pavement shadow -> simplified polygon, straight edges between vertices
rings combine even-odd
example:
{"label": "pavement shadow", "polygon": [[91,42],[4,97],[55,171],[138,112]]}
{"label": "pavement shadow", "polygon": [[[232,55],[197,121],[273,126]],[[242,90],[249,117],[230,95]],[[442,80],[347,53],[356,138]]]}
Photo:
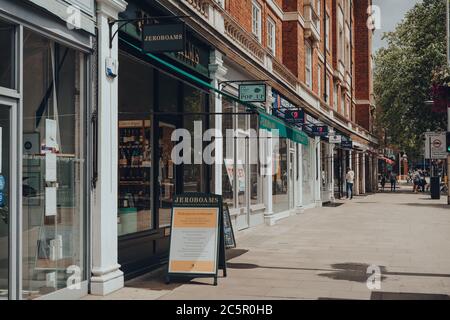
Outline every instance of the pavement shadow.
{"label": "pavement shadow", "polygon": [[[334,269],[332,272],[322,273],[318,276],[326,277],[335,280],[344,280],[362,283],[365,283],[370,275],[366,272],[370,266],[369,264],[357,263],[338,263],[330,265]],[[387,273],[386,266],[380,266],[381,275],[380,280],[382,281],[386,279],[386,278],[383,274]]]}
{"label": "pavement shadow", "polygon": [[448,210],[449,209],[449,205],[448,204],[436,203],[402,203],[401,205],[417,207],[427,207],[440,209],[444,209]]}
{"label": "pavement shadow", "polygon": [[[160,291],[161,290],[173,290],[185,284],[192,284],[209,286],[212,285],[212,278],[206,278],[202,279],[194,277],[171,277],[171,281],[168,285],[166,282],[166,278],[167,266],[162,266],[162,267],[143,275],[130,280],[125,282],[125,286],[128,287],[137,288]],[[230,260],[240,256],[248,252],[248,250],[242,249],[230,249],[226,251],[226,261]],[[219,278],[222,277],[222,272],[223,271],[219,270]],[[227,263],[227,268],[230,268],[231,263]]]}

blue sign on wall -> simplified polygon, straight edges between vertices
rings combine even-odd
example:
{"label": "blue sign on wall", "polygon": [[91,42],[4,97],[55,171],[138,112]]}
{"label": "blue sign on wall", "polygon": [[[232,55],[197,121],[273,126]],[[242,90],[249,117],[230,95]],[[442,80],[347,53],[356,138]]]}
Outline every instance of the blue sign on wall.
{"label": "blue sign on wall", "polygon": [[328,126],[320,126],[314,125],[312,128],[312,132],[314,136],[324,137],[327,136],[329,131]]}
{"label": "blue sign on wall", "polygon": [[2,192],[0,192],[0,207],[4,207],[4,201],[5,203],[4,197],[4,193]]}
{"label": "blue sign on wall", "polygon": [[342,141],[341,143],[341,147],[347,149],[352,149],[353,147],[353,142],[351,141]]}
{"label": "blue sign on wall", "polygon": [[0,175],[0,191],[3,191],[5,187],[5,179],[3,175]]}
{"label": "blue sign on wall", "polygon": [[273,100],[272,108],[273,110],[273,114],[278,117],[283,119],[287,118],[286,117],[285,111],[293,109],[298,110],[298,107],[293,104],[289,101],[285,99],[282,95],[280,95],[277,91],[273,90],[272,92]]}

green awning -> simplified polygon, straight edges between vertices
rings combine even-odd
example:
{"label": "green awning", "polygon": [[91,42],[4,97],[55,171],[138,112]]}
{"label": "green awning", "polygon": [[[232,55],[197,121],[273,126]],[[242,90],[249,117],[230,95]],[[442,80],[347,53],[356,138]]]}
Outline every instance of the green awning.
{"label": "green awning", "polygon": [[303,132],[298,129],[289,126],[284,122],[280,119],[274,116],[268,114],[264,112],[260,111],[259,114],[259,129],[265,129],[269,131],[276,129],[279,131],[279,137],[287,138],[297,143],[302,144],[306,146],[310,143],[307,135]]}
{"label": "green awning", "polygon": [[205,81],[164,60],[153,54],[145,52],[137,46],[120,37],[119,37],[122,42],[170,69],[176,73],[184,76],[201,86],[207,88],[224,96],[236,102],[249,108],[259,114],[259,127],[270,131],[273,129],[278,129],[280,138],[281,137],[287,138],[299,144],[308,145],[308,136],[303,132],[295,128],[291,127],[280,119],[265,112],[260,108],[250,103],[242,101],[234,96],[225,92],[221,91]]}

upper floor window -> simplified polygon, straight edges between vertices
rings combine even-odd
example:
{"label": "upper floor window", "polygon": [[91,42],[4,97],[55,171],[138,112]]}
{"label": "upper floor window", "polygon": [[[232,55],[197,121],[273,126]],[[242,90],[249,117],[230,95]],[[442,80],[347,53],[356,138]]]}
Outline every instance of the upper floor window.
{"label": "upper floor window", "polygon": [[260,43],[261,41],[261,35],[262,31],[261,24],[261,7],[258,2],[254,1],[252,3],[252,32],[257,38]]}
{"label": "upper floor window", "polygon": [[320,17],[321,15],[321,0],[317,0],[316,11],[318,16]]}
{"label": "upper floor window", "polygon": [[306,85],[311,88],[312,82],[312,50],[311,45],[307,42],[305,42],[305,77]]}
{"label": "upper floor window", "polygon": [[267,23],[267,46],[270,50],[273,55],[275,56],[276,52],[276,25],[274,21],[272,19],[268,18]]}

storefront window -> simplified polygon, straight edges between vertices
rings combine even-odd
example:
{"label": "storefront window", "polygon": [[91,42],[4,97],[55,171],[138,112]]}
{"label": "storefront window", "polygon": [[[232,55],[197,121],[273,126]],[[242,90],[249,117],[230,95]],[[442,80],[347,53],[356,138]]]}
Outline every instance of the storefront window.
{"label": "storefront window", "polygon": [[73,277],[85,280],[85,197],[87,188],[85,176],[85,84],[86,69],[84,55],[76,51],[55,43],[28,30],[24,30],[24,68],[23,117],[23,136],[24,144],[23,167],[23,261],[23,297],[29,299],[67,287]]}
{"label": "storefront window", "polygon": [[222,134],[224,138],[223,148],[224,160],[224,168],[222,171],[222,190],[223,200],[230,208],[234,207],[233,181],[234,177],[234,140],[233,136],[227,136],[227,130],[233,130],[234,126],[233,121],[234,121],[234,117],[232,113],[234,112],[234,102],[230,101],[223,97],[222,105],[224,114],[222,116]]}
{"label": "storefront window", "polygon": [[[231,207],[243,208],[247,206],[247,202],[246,198],[248,193],[250,194],[250,204],[262,203],[262,188],[260,188],[261,180],[258,159],[257,116],[249,115],[245,107],[225,98],[223,98],[222,105],[224,113],[231,113],[222,115],[222,127],[224,139],[224,169],[222,172],[222,192],[224,201]],[[227,129],[230,133],[227,136]],[[246,185],[250,182],[250,186]]]}
{"label": "storefront window", "polygon": [[10,254],[9,252],[10,224],[11,217],[10,206],[10,199],[11,181],[10,177],[11,171],[10,157],[11,155],[10,150],[11,146],[10,142],[11,118],[9,106],[5,106],[0,103],[0,184],[0,299],[8,298],[9,282],[9,266],[10,262],[9,258]]}
{"label": "storefront window", "polygon": [[4,87],[14,89],[15,87],[15,26],[11,24],[4,22],[0,20],[0,81],[0,87]]}
{"label": "storefront window", "polygon": [[151,203],[151,170],[152,166],[151,133],[153,102],[153,69],[148,65],[128,55],[120,54],[119,61],[121,69],[127,72],[121,72],[119,79],[119,133],[118,186],[118,236],[149,230],[154,227]]}
{"label": "storefront window", "polygon": [[288,192],[288,157],[287,138],[279,138],[279,145],[277,149],[275,145],[275,150],[279,150],[279,152],[274,154],[274,173],[272,182],[273,208],[274,213],[285,211],[289,209]]}
{"label": "storefront window", "polygon": [[[206,174],[205,169],[206,169],[203,158],[203,134],[207,129],[206,115],[200,114],[206,111],[207,95],[203,92],[191,86],[184,84],[183,87],[183,106],[185,115],[183,117],[183,128],[187,129],[190,133],[192,138],[191,143],[192,148],[191,149],[191,164],[184,164],[183,189],[184,192],[206,192],[205,175]],[[194,154],[194,145],[196,142],[202,145],[201,150],[199,150],[199,154]],[[202,126],[202,130],[198,132],[194,132],[194,122],[196,122]],[[195,163],[197,158],[202,164]]]}

